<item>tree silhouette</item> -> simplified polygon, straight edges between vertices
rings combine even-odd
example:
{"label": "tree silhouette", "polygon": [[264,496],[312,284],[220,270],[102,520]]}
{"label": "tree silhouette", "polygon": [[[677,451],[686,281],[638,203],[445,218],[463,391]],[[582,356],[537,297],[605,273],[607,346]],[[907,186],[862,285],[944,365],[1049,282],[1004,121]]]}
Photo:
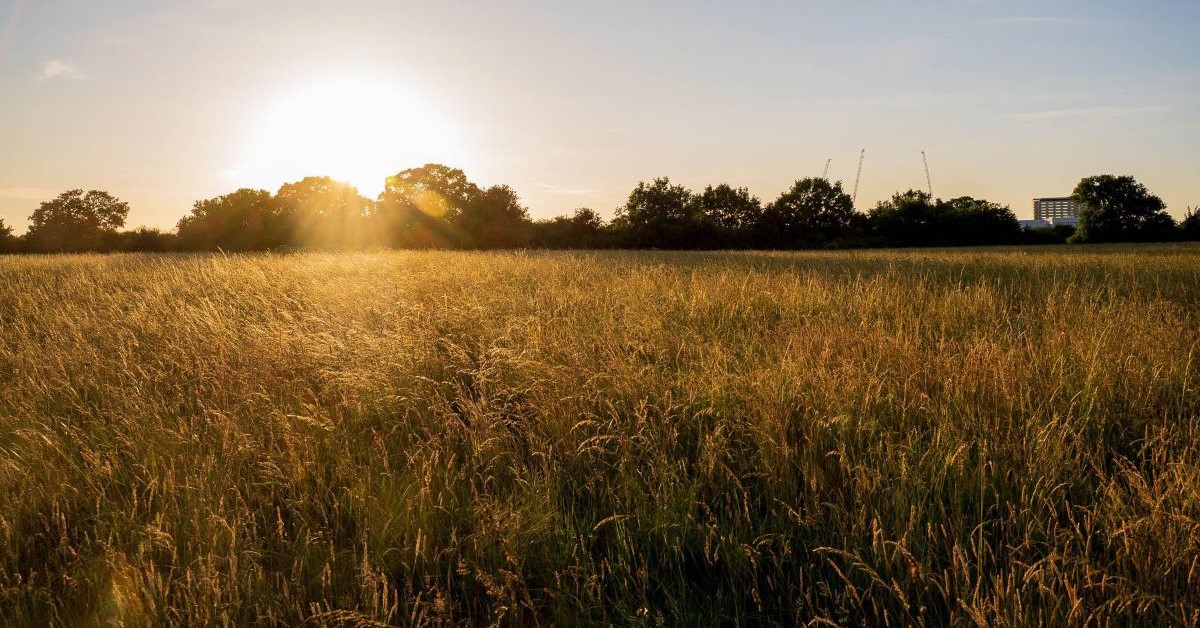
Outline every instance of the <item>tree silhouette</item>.
{"label": "tree silhouette", "polygon": [[943,208],[933,201],[931,195],[922,191],[910,190],[906,192],[894,194],[889,200],[880,202],[869,213],[870,227],[872,231],[883,243],[899,246],[916,246],[931,245],[943,238],[942,230],[944,222],[942,214]]}
{"label": "tree silhouette", "polygon": [[94,190],[86,192],[77,189],[64,192],[53,200],[42,203],[29,217],[30,225],[26,237],[31,246],[37,251],[58,252],[94,251],[103,249],[106,239],[117,232],[124,224],[129,212],[129,205],[106,192]]}
{"label": "tree silhouette", "polygon": [[1181,237],[1185,240],[1190,241],[1200,241],[1200,207],[1190,208],[1187,209],[1184,217],[1179,225]]}
{"label": "tree silhouette", "polygon": [[13,229],[5,223],[4,219],[0,219],[0,253],[8,253],[16,250],[18,241],[14,234]]}
{"label": "tree silhouette", "polygon": [[454,248],[493,249],[531,246],[568,249],[625,246],[635,248],[705,249],[720,247],[755,248],[799,248],[859,246],[940,246],[1061,243],[1070,233],[1073,242],[1144,241],[1181,238],[1200,240],[1200,214],[1190,208],[1178,227],[1166,212],[1163,202],[1131,177],[1099,176],[1082,179],[1074,194],[1081,207],[1080,230],[1069,227],[1023,231],[1010,208],[968,195],[944,201],[915,190],[895,194],[863,215],[857,212],[842,185],[823,178],[800,179],[765,208],[749,190],[725,184],[707,186],[699,195],[665,177],[639,183],[608,225],[591,209],[579,209],[572,215],[533,222],[515,190],[504,184],[481,189],[462,170],[439,164],[428,164],[394,174],[376,202],[362,197],[354,187],[327,177],[309,177],[281,186],[276,194],[250,188],[195,203],[174,234],[146,228],[122,232],[129,206],[103,191],[70,190],[40,205],[30,217],[29,233],[14,239],[11,228],[0,221],[0,251],[79,251],[256,250],[280,247],[359,248],[375,245],[409,248]]}
{"label": "tree silhouette", "polygon": [[287,241],[294,246],[320,248],[358,248],[370,243],[367,222],[374,203],[359,194],[357,188],[329,177],[308,177],[300,181],[283,185],[276,194],[280,212],[288,227]]}
{"label": "tree silhouette", "polygon": [[1163,201],[1149,192],[1147,188],[1131,176],[1098,175],[1082,179],[1073,193],[1073,198],[1079,206],[1079,226],[1072,241],[1091,242],[1149,241],[1168,239],[1174,228],[1174,223],[1167,212]]}
{"label": "tree silhouette", "polygon": [[513,189],[507,186],[494,186],[478,192],[466,200],[461,209],[451,214],[450,224],[454,229],[453,233],[462,247],[487,249],[524,247],[529,243],[531,235],[531,223],[526,209]]}
{"label": "tree silhouette", "polygon": [[193,249],[254,250],[268,249],[288,244],[289,228],[279,202],[268,191],[244,188],[216,198],[196,202],[191,214],[181,219],[178,225],[178,235],[183,246]]}
{"label": "tree silhouette", "polygon": [[428,164],[423,167],[405,170],[389,178],[385,189],[380,195],[375,222],[387,245],[410,248],[422,248],[453,245],[455,239],[449,228],[463,209],[481,193],[480,189],[468,179],[463,171],[438,164]]}
{"label": "tree silhouette", "polygon": [[849,238],[854,235],[860,225],[861,217],[855,212],[852,199],[844,190],[840,182],[834,183],[824,178],[806,178],[798,181],[763,211],[758,226],[759,242],[781,247],[809,247]]}
{"label": "tree silhouette", "polygon": [[671,184],[669,178],[657,178],[651,183],[640,182],[630,195],[625,205],[617,210],[614,227],[621,231],[627,244],[634,247],[695,248],[704,234],[703,216],[694,200],[692,192],[685,187]]}
{"label": "tree silhouette", "polygon": [[131,252],[166,252],[174,249],[176,244],[176,236],[172,233],[166,233],[156,228],[138,227],[140,228],[116,234],[115,243],[110,247],[120,251]]}
{"label": "tree silhouette", "polygon": [[1021,234],[1020,224],[1011,209],[996,203],[965,196],[945,201],[941,219],[946,221],[938,230],[943,243],[962,245],[987,245],[1011,243],[1019,241]]}
{"label": "tree silhouette", "polygon": [[534,221],[532,244],[537,247],[560,249],[582,248],[587,249],[603,246],[603,236],[604,222],[595,211],[587,208],[579,208],[570,216],[560,216],[547,220]]}
{"label": "tree silhouette", "polygon": [[704,224],[714,230],[721,245],[741,247],[751,244],[751,232],[761,219],[763,210],[759,199],[751,194],[747,188],[735,188],[723,182],[715,187],[710,185],[695,199]]}

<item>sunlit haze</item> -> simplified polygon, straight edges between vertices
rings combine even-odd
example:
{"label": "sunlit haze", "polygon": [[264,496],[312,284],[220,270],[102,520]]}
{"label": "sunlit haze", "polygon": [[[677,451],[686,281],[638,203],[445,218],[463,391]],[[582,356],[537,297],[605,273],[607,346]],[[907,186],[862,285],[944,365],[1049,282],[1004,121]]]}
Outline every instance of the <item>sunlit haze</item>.
{"label": "sunlit haze", "polygon": [[131,203],[130,225],[172,227],[196,201],[247,186],[270,190],[312,174],[347,180],[373,198],[389,173],[435,160],[461,169],[480,184],[511,184],[537,219],[587,206],[608,217],[638,181],[664,176],[694,188],[727,181],[770,201],[797,178],[820,175],[830,160],[829,177],[853,184],[860,149],[867,149],[857,207],[862,211],[896,191],[926,186],[920,151],[927,152],[936,196],[978,196],[1011,205],[1019,217],[1028,217],[1033,197],[1069,194],[1080,177],[1099,173],[1132,174],[1167,202],[1173,216],[1200,202],[1200,48],[1196,37],[1200,6],[1195,0],[1031,0],[676,2],[419,2],[280,0],[0,0],[0,218],[22,230],[36,204],[68,188],[104,189]]}
{"label": "sunlit haze", "polygon": [[397,171],[396,164],[452,163],[464,153],[455,147],[453,130],[442,119],[438,111],[421,100],[421,96],[399,87],[368,78],[340,78],[318,82],[285,95],[276,102],[269,103],[245,130],[247,139],[236,166],[226,174],[231,185],[250,185],[272,189],[284,181],[296,180],[318,172],[350,183],[372,198],[382,191],[386,178]]}

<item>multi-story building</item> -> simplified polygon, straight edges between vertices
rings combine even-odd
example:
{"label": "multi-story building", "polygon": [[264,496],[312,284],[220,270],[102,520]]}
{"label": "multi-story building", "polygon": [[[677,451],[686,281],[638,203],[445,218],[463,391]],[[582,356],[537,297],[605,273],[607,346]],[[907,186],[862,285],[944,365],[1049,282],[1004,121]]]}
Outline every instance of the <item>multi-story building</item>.
{"label": "multi-story building", "polygon": [[1078,218],[1078,209],[1074,200],[1069,197],[1057,197],[1055,198],[1041,198],[1033,200],[1034,219],[1055,223],[1055,219]]}

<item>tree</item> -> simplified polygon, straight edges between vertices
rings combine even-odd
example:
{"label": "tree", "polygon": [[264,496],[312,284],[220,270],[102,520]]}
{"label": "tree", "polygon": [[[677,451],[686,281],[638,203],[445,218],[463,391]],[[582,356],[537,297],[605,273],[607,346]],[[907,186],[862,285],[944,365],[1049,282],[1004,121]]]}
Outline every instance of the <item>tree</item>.
{"label": "tree", "polygon": [[710,185],[695,199],[704,222],[715,228],[722,244],[740,246],[750,244],[751,231],[761,218],[762,210],[761,202],[749,192],[747,188],[736,188],[724,183],[714,187]]}
{"label": "tree", "polygon": [[672,184],[666,177],[656,179],[651,183],[639,182],[638,186],[631,192],[625,205],[617,210],[614,226],[621,231],[628,245],[636,247],[659,248],[695,248],[706,234],[701,214],[691,191],[685,187]]}
{"label": "tree", "polygon": [[175,246],[176,235],[167,233],[155,228],[140,227],[133,230],[121,232],[114,237],[114,244],[109,248],[127,252],[163,252],[172,250]]}
{"label": "tree", "polygon": [[913,246],[932,245],[943,239],[942,231],[944,222],[942,214],[944,208],[934,202],[930,194],[920,191],[910,190],[906,192],[894,194],[891,199],[879,203],[868,214],[871,232],[884,244],[899,246]]}
{"label": "tree", "polygon": [[100,250],[106,238],[117,232],[124,224],[129,212],[129,205],[106,192],[94,190],[86,192],[78,189],[64,192],[52,201],[43,202],[29,217],[30,224],[26,239],[35,250],[50,252],[87,251]]}
{"label": "tree", "polygon": [[13,229],[5,223],[4,219],[0,219],[0,254],[12,252],[16,250],[17,239],[13,233]]}
{"label": "tree", "polygon": [[369,237],[367,222],[373,202],[359,194],[355,187],[328,177],[308,177],[300,181],[283,185],[275,195],[288,229],[287,239],[290,244],[302,247],[329,248],[358,248],[368,243]]}
{"label": "tree", "polygon": [[529,244],[531,223],[526,209],[513,189],[507,186],[493,186],[475,194],[466,201],[462,208],[452,214],[451,224],[454,229],[456,244],[470,248],[490,249],[523,247]]}
{"label": "tree", "polygon": [[1074,190],[1073,198],[1079,206],[1079,226],[1072,240],[1078,242],[1104,242],[1151,241],[1169,239],[1175,224],[1166,211],[1164,202],[1131,176],[1100,175],[1083,178]]}
{"label": "tree", "polygon": [[947,221],[940,231],[947,239],[940,244],[959,245],[990,245],[1016,243],[1021,239],[1021,227],[1015,215],[1009,207],[983,200],[966,196],[944,201],[944,208],[941,214],[942,219]]}
{"label": "tree", "polygon": [[826,244],[836,240],[845,239],[854,235],[860,222],[860,216],[855,212],[852,199],[844,190],[840,182],[834,183],[824,178],[807,178],[798,181],[763,211],[758,227],[760,243],[778,247],[808,247]]}
{"label": "tree", "polygon": [[540,220],[533,223],[532,245],[545,248],[562,249],[580,248],[585,249],[601,247],[604,225],[603,221],[595,211],[587,208],[576,209],[572,216],[559,216],[549,220]]}
{"label": "tree", "polygon": [[178,237],[184,246],[191,249],[258,250],[273,248],[288,244],[288,227],[278,201],[268,191],[244,188],[226,195],[196,202],[191,214],[181,219],[178,225]]}
{"label": "tree", "polygon": [[378,230],[384,234],[385,243],[395,246],[421,248],[451,245],[454,239],[448,227],[466,206],[481,193],[479,187],[470,181],[463,171],[438,164],[428,164],[423,167],[405,170],[388,179],[385,189],[379,198],[375,223]]}
{"label": "tree", "polygon": [[1181,238],[1187,241],[1200,241],[1200,206],[1193,208],[1188,208],[1183,219],[1179,224]]}
{"label": "tree", "polygon": [[926,192],[910,190],[878,204],[869,214],[870,229],[877,243],[895,246],[967,246],[1005,244],[1014,244],[1025,240],[1040,241],[1052,238],[1052,234],[1023,234],[1019,223],[1010,208],[996,203],[964,196],[949,200],[934,199]]}

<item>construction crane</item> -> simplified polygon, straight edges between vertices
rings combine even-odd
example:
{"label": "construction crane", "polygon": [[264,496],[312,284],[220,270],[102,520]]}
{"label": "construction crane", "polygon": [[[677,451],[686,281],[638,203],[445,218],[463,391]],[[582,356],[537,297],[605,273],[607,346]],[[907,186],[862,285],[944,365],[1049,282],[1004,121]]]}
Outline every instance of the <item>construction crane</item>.
{"label": "construction crane", "polygon": [[930,173],[927,156],[924,150],[921,153],[923,160],[924,167],[927,180],[927,189],[930,197],[933,198],[933,192]]}
{"label": "construction crane", "polygon": [[865,156],[865,147],[860,153],[860,157],[855,181],[852,199],[852,204],[856,205],[857,196],[860,182],[863,163]]}
{"label": "construction crane", "polygon": [[832,160],[832,157],[826,162],[822,177],[824,179],[828,180],[828,174]]}

